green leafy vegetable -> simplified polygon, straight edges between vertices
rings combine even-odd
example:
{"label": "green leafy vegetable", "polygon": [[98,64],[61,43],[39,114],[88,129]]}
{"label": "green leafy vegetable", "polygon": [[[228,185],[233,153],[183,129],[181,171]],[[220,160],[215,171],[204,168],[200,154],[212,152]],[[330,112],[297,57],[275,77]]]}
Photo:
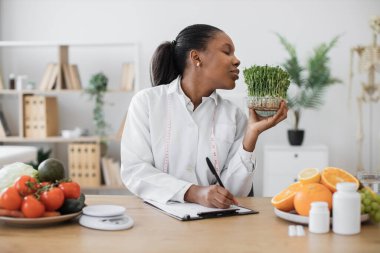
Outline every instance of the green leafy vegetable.
{"label": "green leafy vegetable", "polygon": [[287,97],[286,93],[288,88],[290,84],[290,78],[289,74],[278,66],[272,67],[267,65],[261,66],[254,65],[253,67],[247,68],[243,70],[244,79],[248,89],[248,96],[255,97],[272,97],[281,98],[285,99]]}

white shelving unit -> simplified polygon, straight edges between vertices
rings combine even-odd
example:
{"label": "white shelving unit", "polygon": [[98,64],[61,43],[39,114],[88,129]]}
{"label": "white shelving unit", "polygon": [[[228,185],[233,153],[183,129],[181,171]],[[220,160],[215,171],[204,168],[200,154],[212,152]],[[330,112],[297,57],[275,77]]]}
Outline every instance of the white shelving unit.
{"label": "white shelving unit", "polygon": [[[1,71],[7,59],[3,59],[2,49],[9,48],[13,50],[29,48],[30,50],[34,50],[36,48],[52,48],[56,49],[55,56],[56,57],[50,60],[60,62],[62,57],[62,48],[66,48],[68,56],[69,59],[65,59],[67,62],[71,57],[70,49],[77,48],[75,49],[96,48],[111,48],[115,47],[128,48],[134,53],[130,53],[131,58],[125,60],[125,62],[133,62],[134,66],[134,87],[132,92],[136,92],[140,89],[139,84],[139,44],[135,42],[56,42],[34,41],[0,41],[0,56],[2,61],[0,63],[0,73],[4,74],[3,79],[4,83],[7,83],[5,76],[3,71]],[[17,97],[18,101],[18,136],[20,140],[24,137],[23,128],[23,105],[22,107],[23,100],[23,96],[27,94],[38,95],[62,95],[83,93],[83,90],[67,90],[63,89],[53,90],[40,90],[36,89],[30,90],[16,90],[2,89],[0,91],[0,95],[13,95]],[[109,87],[108,93],[123,93],[127,92],[119,88],[121,85],[110,84]],[[62,79],[62,74],[60,69],[58,76],[58,79]],[[18,140],[12,136],[9,140],[13,141]],[[43,72],[41,72],[40,77],[38,81],[42,79]],[[44,70],[45,66],[42,66],[41,69]],[[14,61],[12,65],[17,65]],[[95,72],[99,70],[97,69],[92,71]],[[78,62],[79,68],[81,63]],[[98,66],[102,66],[101,62]],[[46,65],[49,62],[45,62]]]}
{"label": "white shelving unit", "polygon": [[297,175],[303,168],[315,168],[322,169],[328,166],[329,160],[328,150],[327,146],[319,145],[321,146],[268,146],[264,146],[264,161],[263,184],[263,197],[271,197],[275,195],[297,180]]}
{"label": "white shelving unit", "polygon": [[[69,108],[73,98],[77,99],[84,90],[70,90],[66,89],[42,90],[37,89],[41,80],[48,63],[55,62],[59,64],[63,62],[70,63],[74,63],[78,65],[83,88],[85,88],[87,82],[83,80],[105,68],[107,68],[112,75],[108,86],[107,97],[120,96],[129,93],[125,98],[130,98],[133,94],[140,90],[139,69],[140,64],[139,59],[140,50],[138,42],[69,42],[65,41],[57,42],[35,41],[0,41],[0,73],[6,87],[0,90],[0,103],[15,103],[10,101],[16,101],[17,107],[8,108],[5,114],[11,115],[17,124],[17,127],[13,126],[12,135],[0,138],[0,142],[5,144],[26,143],[31,143],[30,145],[45,143],[52,145],[53,150],[59,145],[79,142],[86,143],[99,143],[101,139],[97,136],[87,136],[75,138],[64,138],[60,136],[51,136],[44,138],[26,138],[24,134],[23,113],[23,96],[29,95],[58,96],[59,104]],[[36,88],[31,90],[10,90],[7,86],[9,73],[19,72],[23,74],[30,74],[36,82]],[[134,69],[133,91],[125,91],[116,80],[121,77],[122,63],[133,63]],[[59,67],[58,79],[62,80],[62,71]],[[72,121],[72,128],[81,126]],[[109,136],[108,140],[116,140],[115,136]],[[103,186],[99,189],[115,189],[112,187],[105,187]],[[108,63],[116,59],[111,66]],[[78,110],[78,108],[73,108],[73,110]],[[65,99],[60,100],[61,96]],[[115,110],[119,111],[116,106]],[[91,190],[96,191],[93,187]],[[115,66],[119,66],[118,70]],[[128,109],[123,107],[124,110]]]}

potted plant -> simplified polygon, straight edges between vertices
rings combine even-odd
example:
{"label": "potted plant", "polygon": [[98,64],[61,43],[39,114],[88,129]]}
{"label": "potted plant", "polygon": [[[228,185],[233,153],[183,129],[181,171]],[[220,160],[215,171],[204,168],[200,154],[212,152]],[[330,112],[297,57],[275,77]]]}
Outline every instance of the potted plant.
{"label": "potted plant", "polygon": [[259,116],[266,117],[274,115],[279,108],[281,100],[286,99],[287,90],[290,84],[289,75],[286,71],[277,66],[273,67],[267,65],[261,66],[254,65],[254,66],[247,68],[243,70],[244,79],[247,86],[248,93],[247,102],[249,108],[253,108]]}
{"label": "potted plant", "polygon": [[103,106],[104,108],[104,95],[107,90],[108,78],[102,73],[97,73],[92,76],[88,85],[85,90],[86,93],[89,94],[91,99],[94,99],[95,105],[93,111],[93,119],[95,126],[95,134],[100,136],[101,151],[101,155],[104,156],[107,150],[107,145],[106,138],[108,125],[105,120]]}
{"label": "potted plant", "polygon": [[301,66],[299,62],[295,47],[279,34],[277,34],[280,41],[286,50],[289,56],[282,65],[289,74],[290,75],[292,87],[295,87],[295,93],[287,95],[288,106],[293,115],[293,128],[288,131],[288,138],[291,145],[302,145],[304,134],[304,130],[299,129],[299,125],[302,109],[318,109],[323,103],[323,96],[326,90],[326,88],[333,84],[341,82],[338,78],[332,77],[329,65],[329,60],[328,53],[336,44],[339,38],[339,36],[334,37],[329,43],[322,43],[315,48],[313,53],[307,60],[306,66]]}

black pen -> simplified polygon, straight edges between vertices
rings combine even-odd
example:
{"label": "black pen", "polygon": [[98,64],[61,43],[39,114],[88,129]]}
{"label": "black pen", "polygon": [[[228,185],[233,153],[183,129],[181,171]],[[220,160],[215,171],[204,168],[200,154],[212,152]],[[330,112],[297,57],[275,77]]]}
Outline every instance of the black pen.
{"label": "black pen", "polygon": [[224,188],[224,186],[215,169],[213,165],[208,157],[206,157],[206,161],[210,170],[215,177],[216,177],[217,181],[218,182],[220,186]]}

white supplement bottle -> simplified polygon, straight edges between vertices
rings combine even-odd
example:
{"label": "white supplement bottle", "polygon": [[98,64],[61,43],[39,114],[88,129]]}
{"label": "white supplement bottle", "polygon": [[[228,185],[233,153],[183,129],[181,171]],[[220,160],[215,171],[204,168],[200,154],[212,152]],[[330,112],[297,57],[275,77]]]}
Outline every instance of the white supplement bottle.
{"label": "white supplement bottle", "polygon": [[328,208],[328,203],[326,202],[312,202],[311,204],[311,208],[309,216],[309,232],[316,233],[325,233],[329,232],[330,228],[330,212]]}
{"label": "white supplement bottle", "polygon": [[347,235],[351,235],[355,234],[360,233],[361,221],[361,200],[360,195],[357,191],[357,185],[353,183],[344,182],[342,183],[338,183],[336,187],[338,191],[333,194],[333,232],[338,234]]}

